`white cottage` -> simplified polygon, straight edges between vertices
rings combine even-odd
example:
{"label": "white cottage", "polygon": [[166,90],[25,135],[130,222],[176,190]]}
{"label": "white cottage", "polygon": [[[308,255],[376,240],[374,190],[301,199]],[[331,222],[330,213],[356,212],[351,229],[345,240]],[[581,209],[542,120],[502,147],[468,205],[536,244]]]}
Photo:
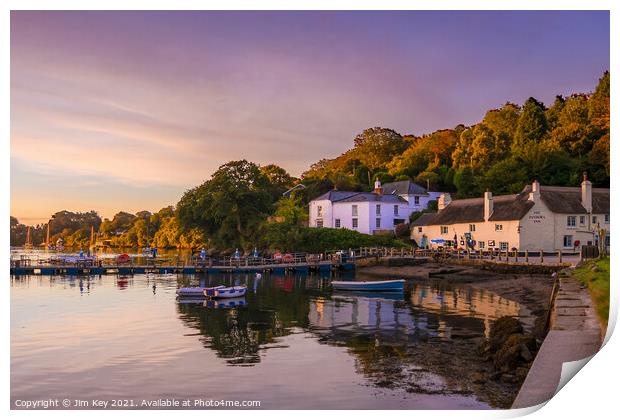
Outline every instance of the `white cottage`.
{"label": "white cottage", "polygon": [[411,237],[419,246],[432,248],[442,246],[479,249],[520,250],[574,250],[580,245],[597,245],[601,239],[609,247],[610,223],[610,189],[593,188],[585,176],[580,187],[542,186],[536,181],[524,188],[519,194],[495,196],[488,190],[482,198],[451,200],[449,194],[442,195],[438,201],[438,212],[433,214],[425,214],[412,224]]}
{"label": "white cottage", "polygon": [[388,183],[383,186],[376,180],[374,192],[356,192],[332,190],[311,201],[309,207],[309,227],[344,228],[355,230],[361,233],[372,234],[392,231],[396,225],[407,222],[411,213],[427,209],[429,201],[438,198],[442,193],[438,192],[428,192],[423,188],[409,181],[404,181]]}

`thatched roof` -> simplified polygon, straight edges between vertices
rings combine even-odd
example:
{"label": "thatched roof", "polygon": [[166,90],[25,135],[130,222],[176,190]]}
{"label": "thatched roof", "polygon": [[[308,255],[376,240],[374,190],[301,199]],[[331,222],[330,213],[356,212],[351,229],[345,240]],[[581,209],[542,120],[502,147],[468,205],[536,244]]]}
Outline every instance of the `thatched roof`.
{"label": "thatched roof", "polygon": [[[484,222],[484,198],[472,198],[452,201],[442,210],[434,214],[430,214],[426,217],[416,220],[413,226],[436,225],[447,225],[461,223],[475,223]],[[553,212],[560,214],[587,214],[586,210],[581,203],[581,187],[558,187],[540,186],[541,201]],[[529,200],[529,194],[531,190],[531,185],[527,185],[520,194],[493,196],[493,211],[489,219],[491,221],[521,220],[533,206],[534,202]],[[593,214],[608,214],[610,207],[610,193],[609,189],[592,188]]]}
{"label": "thatched roof", "polygon": [[[585,214],[587,213],[581,202],[581,187],[540,186],[541,196],[544,203],[552,212],[562,214]],[[601,188],[592,188],[592,210],[594,214],[608,214],[610,209],[610,190]],[[531,185],[527,185],[521,193],[527,193],[531,192]]]}

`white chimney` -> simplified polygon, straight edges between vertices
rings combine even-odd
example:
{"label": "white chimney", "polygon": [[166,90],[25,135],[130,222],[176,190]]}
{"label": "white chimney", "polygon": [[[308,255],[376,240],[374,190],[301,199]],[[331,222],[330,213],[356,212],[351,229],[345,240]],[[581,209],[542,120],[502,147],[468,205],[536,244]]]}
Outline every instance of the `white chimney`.
{"label": "white chimney", "polygon": [[536,202],[540,197],[540,185],[538,181],[534,180],[532,184],[532,190],[530,194],[529,195],[529,200],[532,201]]}
{"label": "white chimney", "polygon": [[384,194],[383,193],[383,188],[382,188],[380,180],[377,178],[374,185],[374,193],[380,195]]}
{"label": "white chimney", "polygon": [[592,213],[592,184],[587,178],[587,174],[585,171],[583,175],[583,180],[581,184],[581,203],[588,213]]}
{"label": "white chimney", "polygon": [[451,200],[451,197],[449,193],[443,193],[439,196],[438,201],[438,209],[439,211],[443,210],[446,206],[450,204]]}
{"label": "white chimney", "polygon": [[491,192],[487,190],[484,194],[484,221],[488,221],[493,212],[493,199],[492,194]]}

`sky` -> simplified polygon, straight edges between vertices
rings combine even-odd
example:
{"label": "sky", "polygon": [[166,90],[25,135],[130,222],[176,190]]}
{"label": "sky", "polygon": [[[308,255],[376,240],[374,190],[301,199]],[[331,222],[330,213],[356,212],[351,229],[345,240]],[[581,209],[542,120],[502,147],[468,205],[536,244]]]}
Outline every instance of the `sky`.
{"label": "sky", "polygon": [[465,12],[351,12],[264,12],[12,11],[11,16],[11,214],[27,225],[45,222],[56,210],[95,211],[110,219],[117,211],[154,211],[177,202],[185,191],[203,182],[223,163],[244,158],[261,165],[275,163],[297,177],[318,159],[334,157],[352,147],[354,137],[366,128],[382,125],[404,134],[421,134],[480,121],[486,111],[510,101],[521,104],[531,95],[550,105],[556,95],[592,91],[603,72],[609,68],[609,13],[605,11]]}

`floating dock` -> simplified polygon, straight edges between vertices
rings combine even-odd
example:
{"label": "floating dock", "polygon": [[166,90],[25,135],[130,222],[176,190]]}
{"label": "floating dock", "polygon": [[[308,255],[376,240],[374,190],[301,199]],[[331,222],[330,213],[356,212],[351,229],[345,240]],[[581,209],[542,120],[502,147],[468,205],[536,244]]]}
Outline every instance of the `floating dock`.
{"label": "floating dock", "polygon": [[130,265],[126,264],[81,266],[77,265],[34,265],[11,267],[10,275],[105,275],[112,274],[121,275],[144,274],[184,274],[189,275],[198,274],[237,273],[263,273],[270,272],[275,274],[316,272],[321,273],[329,273],[333,271],[352,271],[356,268],[354,262],[335,263],[328,261],[314,263],[299,263],[259,265],[217,266],[195,265],[190,266],[168,265]]}

